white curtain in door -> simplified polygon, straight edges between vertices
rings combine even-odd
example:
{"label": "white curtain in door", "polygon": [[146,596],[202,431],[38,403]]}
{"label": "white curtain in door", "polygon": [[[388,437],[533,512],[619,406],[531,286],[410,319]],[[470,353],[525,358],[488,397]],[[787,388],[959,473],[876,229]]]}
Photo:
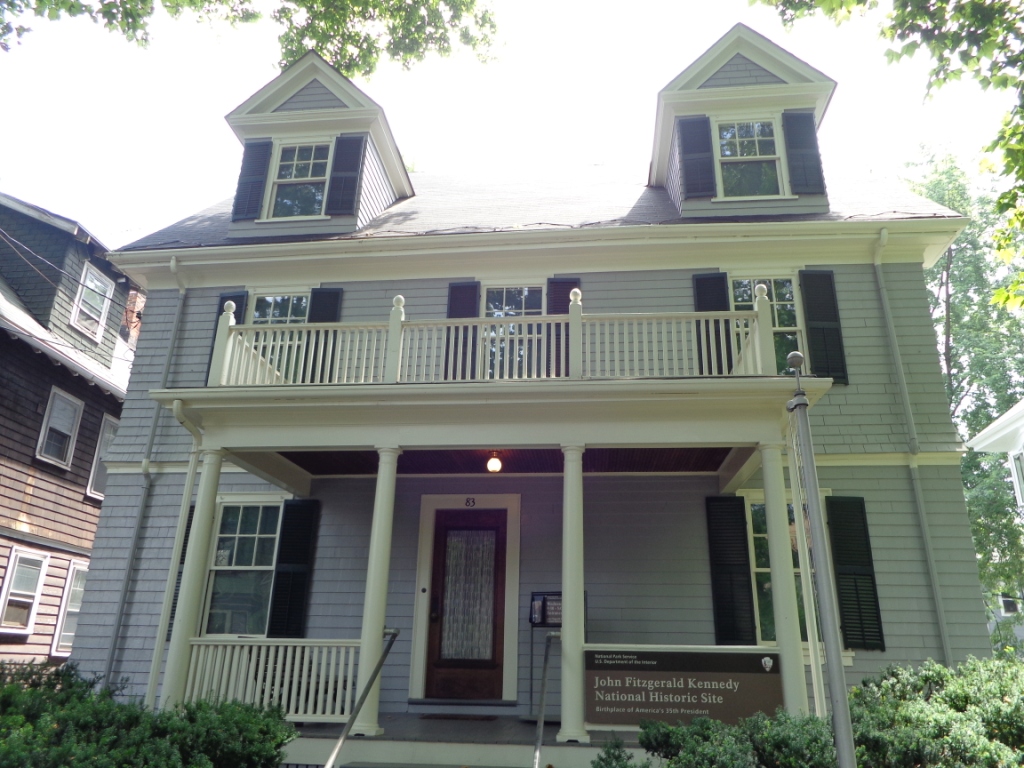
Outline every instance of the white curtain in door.
{"label": "white curtain in door", "polygon": [[444,603],[442,626],[441,659],[488,660],[492,658],[493,641],[494,586],[496,532],[491,530],[449,530],[447,534]]}

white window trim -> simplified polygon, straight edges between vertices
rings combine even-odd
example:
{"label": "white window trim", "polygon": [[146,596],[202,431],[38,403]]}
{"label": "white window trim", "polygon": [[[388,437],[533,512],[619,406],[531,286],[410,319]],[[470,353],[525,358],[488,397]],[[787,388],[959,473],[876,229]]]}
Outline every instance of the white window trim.
{"label": "white window trim", "polygon": [[[83,401],[54,386],[51,391],[36,448],[36,458],[66,469],[70,469],[73,462],[78,435],[85,406]],[[43,452],[54,400],[58,395],[70,401],[78,408],[73,429],[69,442],[67,461],[63,462],[53,457],[44,454]]]}
{"label": "white window trim", "polygon": [[1011,477],[1018,506],[1024,507],[1024,448],[1009,453],[1008,461]]}
{"label": "white window trim", "polygon": [[31,636],[34,631],[34,623],[36,619],[47,574],[50,555],[45,553],[18,546],[12,546],[4,573],[2,593],[0,591],[0,620],[6,610],[13,582],[13,574],[21,557],[31,557],[42,561],[40,576],[30,611],[28,623],[25,629],[0,626],[0,636],[4,635]]}
{"label": "white window trim", "polygon": [[[798,199],[798,196],[791,194],[788,173],[788,162],[782,125],[782,112],[767,112],[758,114],[742,113],[737,114],[729,113],[708,116],[711,122],[716,188],[715,195],[709,202],[716,203]],[[779,194],[775,195],[740,196],[725,196],[724,185],[722,175],[722,159],[718,127],[720,123],[737,122],[765,122],[771,120],[776,140],[776,154],[778,166]]]}
{"label": "white window trim", "polygon": [[97,469],[102,459],[103,452],[102,447],[103,436],[108,424],[112,424],[114,432],[111,439],[113,440],[116,436],[116,432],[119,426],[119,420],[109,414],[104,414],[101,423],[89,478],[87,486],[87,495],[93,498],[101,500],[105,497],[105,492],[96,491],[93,487],[96,476]]}
{"label": "white window trim", "polygon": [[[71,325],[90,339],[98,343],[102,340],[104,334],[115,287],[115,282],[104,274],[90,263],[86,263],[83,268],[78,290],[71,314]],[[90,330],[79,323],[78,319],[83,307],[83,298],[86,290],[93,290],[87,286],[87,275],[91,272],[101,281],[107,285],[107,290],[105,294],[103,307],[96,332]]]}
{"label": "white window trim", "polygon": [[[307,297],[307,317],[308,315],[308,303],[311,299],[312,288],[308,285],[302,286],[278,286],[272,289],[265,289],[261,288],[255,289],[251,288],[247,290],[249,297],[247,304],[245,321],[247,325],[273,326],[292,325],[300,325],[308,322],[308,318],[299,323],[273,323],[267,322],[255,323],[255,310],[258,299],[262,297],[277,297],[284,296],[293,297],[301,295]],[[295,220],[302,217],[290,217]]]}
{"label": "white window trim", "polygon": [[[480,286],[480,318],[485,319],[491,317],[487,313],[487,290],[492,289],[498,289],[539,287],[541,291],[541,311],[539,315],[525,315],[521,317],[539,317],[546,316],[547,312],[546,302],[547,298],[547,279],[532,281],[523,281],[516,279],[483,282]],[[504,319],[503,318],[492,318],[490,319]]]}
{"label": "white window trim", "polygon": [[[290,494],[273,494],[224,493],[217,496],[217,507],[208,555],[207,574],[200,617],[201,623],[199,637],[229,638],[240,637],[266,637],[266,631],[259,635],[252,633],[239,634],[233,633],[208,633],[206,629],[208,625],[214,575],[219,571],[246,570],[269,570],[276,574],[277,550],[279,546],[284,513],[284,502],[295,497]],[[272,566],[215,566],[216,542],[221,523],[224,506],[241,506],[250,505],[269,506],[275,504],[279,506],[278,528],[274,556]],[[274,585],[272,580],[269,600],[273,601],[273,589]],[[179,593],[179,602],[182,597]]]}
{"label": "white window trim", "polygon": [[51,656],[58,657],[70,657],[71,650],[65,651],[59,649],[60,639],[63,631],[70,599],[71,589],[74,577],[79,572],[89,573],[88,562],[80,560],[72,560],[69,565],[61,602],[51,646]]}
{"label": "white window trim", "polygon": [[[322,213],[327,202],[335,149],[335,140],[337,136],[322,136],[305,136],[291,137],[273,140],[273,150],[265,186],[263,203],[260,216],[254,223],[275,223],[295,221],[310,221],[329,220],[333,217]],[[327,162],[327,172],[325,180],[324,200],[320,215],[273,217],[273,203],[282,149],[287,146],[302,145],[306,144],[327,144],[329,148]]]}

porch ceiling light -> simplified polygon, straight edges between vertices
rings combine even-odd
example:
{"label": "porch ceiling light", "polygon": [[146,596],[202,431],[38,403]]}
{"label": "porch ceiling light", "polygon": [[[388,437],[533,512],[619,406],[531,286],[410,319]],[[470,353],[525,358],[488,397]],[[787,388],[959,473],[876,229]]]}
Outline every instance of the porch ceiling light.
{"label": "porch ceiling light", "polygon": [[486,466],[487,470],[492,473],[500,472],[502,468],[502,463],[495,450],[488,460]]}

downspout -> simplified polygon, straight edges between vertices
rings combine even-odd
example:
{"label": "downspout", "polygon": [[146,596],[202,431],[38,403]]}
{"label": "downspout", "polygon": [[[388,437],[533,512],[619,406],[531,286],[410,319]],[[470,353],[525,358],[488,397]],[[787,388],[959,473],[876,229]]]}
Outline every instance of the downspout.
{"label": "downspout", "polygon": [[[114,620],[110,643],[102,677],[103,685],[108,688],[111,686],[111,677],[119,639],[121,634],[128,591],[140,542],[143,519],[150,495],[153,481],[151,470],[151,462],[161,409],[160,404],[155,401],[146,444],[141,463],[141,470],[143,477],[143,486],[135,518],[135,523],[128,555],[120,589],[117,609]],[[160,388],[165,389],[169,378],[170,368],[182,318],[186,288],[180,279],[176,256],[171,256],[170,269],[178,284],[179,292],[170,336],[160,381]]]}
{"label": "downspout", "polygon": [[893,357],[907,429],[910,456],[909,465],[910,475],[915,502],[926,558],[932,594],[936,612],[945,665],[952,662],[952,653],[939,582],[938,573],[918,466],[920,447],[905,373],[882,268],[882,255],[888,241],[888,230],[882,227],[874,248],[873,266],[880,297],[891,352]]}
{"label": "downspout", "polygon": [[173,547],[170,562],[162,607],[155,638],[153,653],[144,701],[144,706],[148,709],[154,708],[170,620],[178,574],[175,564],[180,562],[183,548],[193,489],[198,468],[199,448],[202,442],[202,433],[185,415],[182,400],[174,400],[172,406],[173,415],[182,426],[192,434],[193,440]]}

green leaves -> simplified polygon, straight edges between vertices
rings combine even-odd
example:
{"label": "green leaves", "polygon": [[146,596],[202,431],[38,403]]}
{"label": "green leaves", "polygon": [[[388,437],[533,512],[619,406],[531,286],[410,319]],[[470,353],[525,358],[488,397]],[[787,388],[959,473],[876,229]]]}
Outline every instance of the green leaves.
{"label": "green leaves", "polygon": [[[283,66],[295,61],[309,50],[315,50],[347,76],[372,74],[383,55],[408,67],[432,53],[448,55],[457,43],[485,55],[497,28],[492,13],[474,0],[282,0],[270,16],[285,28],[280,37]],[[148,41],[148,23],[154,11],[153,0],[99,0],[96,4],[75,0],[0,0],[0,49],[6,51],[28,31],[27,27],[14,26],[10,18],[31,14],[54,21],[67,16],[87,16],[127,39],[145,45]],[[192,10],[201,18],[245,22],[260,18],[248,0],[161,0],[163,6],[173,17]]]}

